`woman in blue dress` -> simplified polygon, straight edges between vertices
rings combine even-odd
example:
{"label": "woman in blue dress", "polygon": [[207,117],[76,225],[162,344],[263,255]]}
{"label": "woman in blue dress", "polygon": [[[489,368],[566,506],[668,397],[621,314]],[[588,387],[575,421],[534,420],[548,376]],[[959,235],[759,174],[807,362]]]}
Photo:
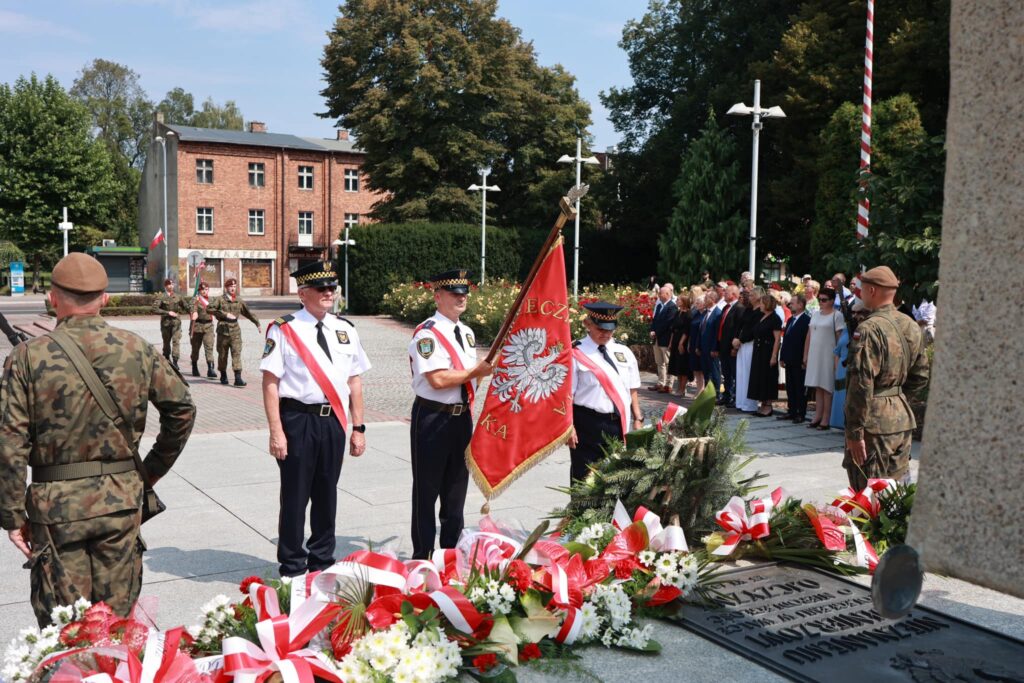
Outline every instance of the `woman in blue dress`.
{"label": "woman in blue dress", "polygon": [[700,394],[704,387],[704,379],[699,356],[697,351],[700,334],[700,326],[706,314],[703,292],[696,294],[691,312],[690,332],[688,338],[689,367],[692,371],[696,388],[696,395]]}
{"label": "woman in blue dress", "polygon": [[844,409],[846,393],[846,364],[848,355],[849,337],[849,330],[844,326],[834,350],[835,362],[835,389],[833,395],[829,425],[834,429],[845,429],[845,422]]}

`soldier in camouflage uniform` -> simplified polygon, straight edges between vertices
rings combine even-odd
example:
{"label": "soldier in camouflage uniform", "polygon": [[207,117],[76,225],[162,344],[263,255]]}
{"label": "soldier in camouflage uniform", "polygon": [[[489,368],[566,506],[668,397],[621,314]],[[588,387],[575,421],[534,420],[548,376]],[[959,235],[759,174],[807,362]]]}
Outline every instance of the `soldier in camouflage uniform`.
{"label": "soldier in camouflage uniform", "polygon": [[851,486],[856,490],[864,489],[869,478],[906,479],[909,474],[912,436],[916,423],[905,393],[915,393],[927,384],[929,371],[921,331],[912,319],[898,313],[892,302],[899,282],[890,268],[881,265],[861,275],[861,295],[870,315],[859,324],[850,342],[847,366],[847,393],[845,407],[845,423],[846,445],[843,463]]}
{"label": "soldier in camouflage uniform", "polygon": [[155,295],[153,305],[154,312],[161,315],[160,327],[163,344],[163,356],[171,361],[172,365],[177,369],[180,352],[181,322],[178,314],[190,312],[184,297],[175,293],[175,282],[168,277],[164,282],[164,291]]}
{"label": "soldier in camouflage uniform", "polygon": [[196,377],[200,376],[198,365],[201,345],[205,352],[205,356],[207,363],[207,378],[216,378],[217,374],[214,368],[214,327],[213,318],[208,309],[209,303],[209,286],[204,282],[200,282],[197,295],[192,301],[190,317],[191,321],[190,332],[192,375]]}
{"label": "soldier in camouflage uniform", "polygon": [[230,349],[232,368],[234,372],[234,385],[242,387],[247,385],[242,376],[242,341],[238,315],[244,316],[255,324],[258,331],[262,332],[260,321],[251,312],[245,303],[237,295],[237,282],[233,277],[225,281],[225,294],[215,300],[207,309],[218,320],[217,335],[218,368],[220,375],[220,384],[228,385],[227,367],[228,353]]}
{"label": "soldier in camouflage uniform", "polygon": [[[0,387],[0,525],[7,530],[10,540],[29,560],[32,605],[41,627],[48,624],[53,607],[72,603],[79,597],[108,603],[118,614],[127,615],[138,596],[142,578],[142,554],[145,548],[140,531],[143,484],[132,455],[145,429],[148,402],[153,402],[160,414],[160,431],[144,463],[151,484],[165,475],[180,454],[193,427],[195,408],[184,380],[151,345],[133,333],[110,327],[98,314],[106,300],[107,275],[98,261],[78,252],[64,257],[53,270],[51,298],[58,316],[58,326],[79,346],[123,416],[134,443],[107,417],[67,355],[48,334],[16,346]],[[26,465],[32,466],[32,482],[26,490]]]}

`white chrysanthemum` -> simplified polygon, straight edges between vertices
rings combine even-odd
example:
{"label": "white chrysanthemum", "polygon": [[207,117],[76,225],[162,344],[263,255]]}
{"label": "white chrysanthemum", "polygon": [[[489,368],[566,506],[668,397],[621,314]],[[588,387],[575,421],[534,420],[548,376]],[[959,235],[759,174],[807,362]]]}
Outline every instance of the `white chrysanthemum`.
{"label": "white chrysanthemum", "polygon": [[651,550],[645,550],[640,552],[638,556],[639,562],[643,565],[647,567],[651,567],[656,560],[656,553]]}
{"label": "white chrysanthemum", "polygon": [[78,620],[82,618],[87,610],[92,606],[91,602],[83,597],[78,599],[72,604],[75,611],[75,616],[73,620]]}
{"label": "white chrysanthemum", "polygon": [[75,608],[70,605],[61,605],[54,608],[51,612],[51,621],[55,624],[65,625],[72,622],[75,614]]}
{"label": "white chrysanthemum", "polygon": [[581,609],[581,626],[580,635],[585,641],[596,637],[603,622],[602,618],[598,613],[597,607],[592,602],[585,602]]}
{"label": "white chrysanthemum", "polygon": [[678,566],[675,554],[671,553],[665,553],[660,556],[656,562],[655,567],[658,570],[666,572],[672,572],[677,570]]}

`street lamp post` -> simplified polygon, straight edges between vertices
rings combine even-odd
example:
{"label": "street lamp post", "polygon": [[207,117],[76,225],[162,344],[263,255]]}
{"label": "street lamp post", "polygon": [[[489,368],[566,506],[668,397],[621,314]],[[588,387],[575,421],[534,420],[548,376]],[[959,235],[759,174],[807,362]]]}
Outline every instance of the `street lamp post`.
{"label": "street lamp post", "polygon": [[735,104],[728,110],[727,115],[753,115],[752,127],[753,133],[752,169],[749,248],[749,271],[753,277],[757,278],[756,260],[758,168],[759,148],[759,135],[763,124],[762,120],[769,117],[784,118],[785,114],[780,107],[774,106],[763,110],[760,105],[760,80],[754,80],[754,103],[752,108],[742,103]]}
{"label": "street lamp post", "polygon": [[[168,204],[167,193],[167,157],[166,142],[165,138],[158,135],[155,139],[160,145],[162,149],[163,200],[163,216],[162,225],[164,240],[164,254],[165,260],[164,277],[165,281],[169,276],[169,238],[167,222],[167,208]],[[176,134],[173,131],[168,130],[166,134],[169,137]]]}
{"label": "street lamp post", "polygon": [[[349,299],[348,295],[349,291],[349,280],[348,276],[349,272],[348,263],[348,247],[356,245],[356,241],[349,238],[349,232],[350,226],[346,223],[344,227],[344,240],[336,240],[331,243],[334,247],[344,246],[344,265],[343,294],[345,309],[348,310]],[[334,257],[337,258],[337,252]]]}
{"label": "street lamp post", "polygon": [[58,228],[63,232],[63,254],[66,258],[68,254],[68,231],[72,230],[74,226],[72,222],[68,221],[68,211],[66,205],[63,209],[63,221],[58,224]]}
{"label": "street lamp post", "polygon": [[[578,283],[580,240],[580,199],[577,198],[575,204],[574,262],[573,277],[573,296],[574,300],[578,299]],[[576,188],[581,187],[581,168],[583,164],[596,165],[600,162],[593,156],[584,158],[581,154],[582,150],[582,138],[578,135],[575,158],[564,154],[558,159],[558,163],[576,163]]]}
{"label": "street lamp post", "polygon": [[480,282],[481,286],[485,284],[486,237],[486,195],[488,190],[495,192],[501,191],[497,185],[487,186],[487,176],[491,174],[491,167],[482,167],[477,170],[481,176],[481,185],[473,184],[466,188],[470,191],[480,191],[482,199],[481,240],[481,261]]}

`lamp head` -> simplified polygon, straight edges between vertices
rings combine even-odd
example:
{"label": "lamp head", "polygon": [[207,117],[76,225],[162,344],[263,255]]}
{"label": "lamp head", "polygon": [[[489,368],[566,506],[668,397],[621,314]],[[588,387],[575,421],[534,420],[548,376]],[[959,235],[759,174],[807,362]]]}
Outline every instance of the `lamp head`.
{"label": "lamp head", "polygon": [[489,166],[483,166],[478,169],[478,173],[483,176],[485,176],[489,175],[492,171],[491,167]]}
{"label": "lamp head", "polygon": [[582,164],[593,165],[599,165],[599,160],[594,156],[590,156],[582,159]]}
{"label": "lamp head", "polygon": [[470,191],[477,191],[481,190],[481,186],[478,185],[474,183],[470,185],[467,189]]}
{"label": "lamp head", "polygon": [[559,163],[574,163],[576,160],[568,155],[563,154],[557,161]]}
{"label": "lamp head", "polygon": [[743,103],[736,103],[727,111],[727,115],[749,115],[753,113],[753,109]]}
{"label": "lamp head", "polygon": [[786,116],[781,107],[777,106],[772,106],[762,115],[766,117],[779,118],[785,118]]}
{"label": "lamp head", "polygon": [[163,144],[165,139],[161,136],[156,136],[154,139],[155,142],[159,144]]}

